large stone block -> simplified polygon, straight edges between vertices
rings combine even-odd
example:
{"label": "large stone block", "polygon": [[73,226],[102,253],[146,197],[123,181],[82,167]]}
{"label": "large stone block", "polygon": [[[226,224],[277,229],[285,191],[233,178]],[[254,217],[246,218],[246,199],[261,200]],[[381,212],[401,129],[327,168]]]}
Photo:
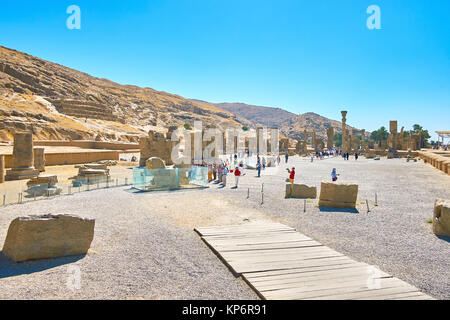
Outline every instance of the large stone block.
{"label": "large stone block", "polygon": [[446,236],[450,236],[450,200],[437,199],[435,203],[434,213],[433,220],[433,232],[437,235]]}
{"label": "large stone block", "polygon": [[339,208],[356,208],[356,204],[358,193],[358,185],[354,184],[339,183],[327,182],[322,182],[320,195],[319,206]]}
{"label": "large stone block", "polygon": [[317,188],[315,187],[310,187],[306,185],[292,184],[286,184],[286,187],[285,198],[304,198],[315,199],[317,196]]}
{"label": "large stone block", "polygon": [[21,217],[12,221],[9,227],[3,250],[4,255],[16,262],[21,262],[31,260],[45,259],[65,256],[86,254],[90,246],[94,236],[95,219],[84,219],[80,217],[72,215],[44,215],[38,216]]}

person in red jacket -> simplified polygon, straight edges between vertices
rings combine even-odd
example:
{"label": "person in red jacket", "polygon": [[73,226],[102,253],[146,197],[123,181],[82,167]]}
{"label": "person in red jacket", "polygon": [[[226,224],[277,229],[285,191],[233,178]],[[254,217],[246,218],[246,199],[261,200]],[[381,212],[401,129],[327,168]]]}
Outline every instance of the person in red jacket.
{"label": "person in red jacket", "polygon": [[288,173],[290,174],[289,179],[290,183],[292,184],[294,183],[295,175],[295,167],[291,167],[293,168],[291,170],[287,169]]}
{"label": "person in red jacket", "polygon": [[241,176],[241,172],[239,167],[236,167],[234,171],[235,179],[235,187],[237,190],[238,186],[239,178]]}

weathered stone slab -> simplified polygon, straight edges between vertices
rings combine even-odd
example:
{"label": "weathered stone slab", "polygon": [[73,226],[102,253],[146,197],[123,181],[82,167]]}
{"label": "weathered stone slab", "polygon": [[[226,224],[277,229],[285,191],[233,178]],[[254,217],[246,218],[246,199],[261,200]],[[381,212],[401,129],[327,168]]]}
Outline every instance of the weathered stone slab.
{"label": "weathered stone slab", "polygon": [[331,182],[322,182],[320,195],[319,206],[339,208],[356,208],[356,204],[358,193],[358,185],[354,184],[339,183]]}
{"label": "weathered stone slab", "polygon": [[58,183],[58,179],[56,175],[40,175],[37,177],[35,177],[28,181],[27,184],[28,187],[37,185],[46,184],[52,185]]}
{"label": "weathered stone slab", "polygon": [[304,198],[315,199],[317,196],[317,188],[301,184],[286,184],[286,187],[285,198]]}
{"label": "weathered stone slab", "polygon": [[433,232],[437,235],[446,236],[450,236],[450,200],[437,199],[435,203],[434,213],[433,220]]}
{"label": "weathered stone slab", "polygon": [[21,262],[31,260],[45,259],[65,256],[86,254],[92,242],[94,235],[95,220],[91,219],[86,219],[73,215],[45,215],[39,216],[20,217],[11,222],[3,248],[3,254],[9,258],[16,262]]}

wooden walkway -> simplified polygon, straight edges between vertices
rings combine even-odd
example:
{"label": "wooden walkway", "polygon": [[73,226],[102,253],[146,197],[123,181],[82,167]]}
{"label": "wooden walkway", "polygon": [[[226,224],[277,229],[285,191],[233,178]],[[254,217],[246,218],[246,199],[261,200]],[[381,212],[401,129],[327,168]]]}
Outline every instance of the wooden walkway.
{"label": "wooden walkway", "polygon": [[356,299],[371,300],[385,299],[394,300],[404,300],[408,299],[425,300],[433,299],[405,282],[387,274],[370,265],[353,260],[338,252],[333,250],[285,225],[277,223],[270,223],[257,222],[236,226],[208,227],[195,229],[205,242],[223,261],[236,275],[240,275],[258,294],[262,299],[277,300],[290,300],[298,299],[315,300],[319,299],[334,300]]}

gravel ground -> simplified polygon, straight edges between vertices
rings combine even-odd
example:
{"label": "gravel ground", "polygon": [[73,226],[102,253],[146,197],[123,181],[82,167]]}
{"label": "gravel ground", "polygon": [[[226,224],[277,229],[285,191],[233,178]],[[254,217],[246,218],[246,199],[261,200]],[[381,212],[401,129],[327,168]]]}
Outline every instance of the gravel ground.
{"label": "gravel ground", "polygon": [[[316,205],[318,201],[308,201],[306,213],[303,212],[304,200],[298,199],[284,199],[285,180],[288,176],[285,163],[277,173],[256,178],[254,172],[249,171],[240,184],[239,191],[229,192],[229,196],[253,209],[258,208],[273,220],[284,223],[332,248],[357,260],[378,266],[382,270],[418,287],[424,292],[438,299],[450,299],[450,239],[436,237],[432,232],[432,225],[426,222],[433,214],[434,202],[436,198],[450,199],[450,177],[422,162],[407,162],[403,159],[397,159],[376,161],[363,158],[356,160],[344,161],[341,157],[321,160],[316,160],[312,163],[307,158],[293,157],[289,161],[289,167],[296,166],[296,182],[318,187],[320,193],[320,181],[331,181],[331,170],[335,167],[340,174],[339,181],[359,184],[359,204],[357,213],[343,210],[321,211]],[[261,205],[261,186],[264,182],[264,204]],[[370,213],[367,213],[366,199],[369,200]],[[377,192],[378,206],[373,206]],[[250,199],[246,200],[248,187],[250,191]]]}
{"label": "gravel ground", "polygon": [[[180,227],[181,220],[170,219],[170,204],[177,204],[191,200],[193,193],[184,192],[176,193],[132,193],[125,188],[105,189],[13,206],[0,209],[0,243],[4,241],[9,224],[15,217],[31,214],[56,213],[70,213],[96,219],[95,237],[88,255],[83,257],[73,257],[15,264],[0,254],[0,299],[249,299],[257,299],[256,295],[240,278],[236,278],[205,245],[191,227]],[[69,266],[79,266],[81,273],[81,286],[79,290],[68,289]],[[176,215],[183,216],[183,210]]]}
{"label": "gravel ground", "polygon": [[[339,158],[311,162],[303,158],[293,157],[288,164],[297,168],[296,183],[320,186],[320,180],[330,180],[331,169],[336,166],[342,182],[355,182],[359,184],[359,199],[369,199],[371,213],[367,213],[366,205],[360,205],[358,213],[342,210],[320,211],[313,201],[308,201],[306,213],[303,212],[303,199],[284,199],[285,180],[287,176],[284,164],[278,172],[265,173],[262,178],[255,178],[255,171],[247,171],[247,175],[241,178],[239,189],[233,191],[231,175],[226,189],[220,189],[213,183],[210,189],[169,192],[139,193],[123,188],[99,190],[8,207],[0,209],[0,243],[3,243],[10,221],[16,217],[31,214],[56,213],[70,213],[96,219],[95,237],[88,256],[15,264],[0,255],[0,299],[249,299],[258,298],[241,279],[235,277],[206,246],[192,229],[197,226],[240,224],[248,221],[267,220],[281,222],[296,228],[301,232],[357,260],[376,265],[382,270],[410,283],[436,298],[450,299],[450,245],[447,239],[440,239],[432,234],[431,225],[424,221],[432,216],[434,200],[438,197],[450,199],[450,177],[423,163],[408,163],[404,160],[353,160],[346,162]],[[81,288],[73,291],[67,287],[68,266],[79,265],[81,273]],[[264,182],[264,204],[261,206],[261,186]],[[378,207],[373,207],[375,191],[378,195]],[[250,199],[246,198],[250,187]]]}

